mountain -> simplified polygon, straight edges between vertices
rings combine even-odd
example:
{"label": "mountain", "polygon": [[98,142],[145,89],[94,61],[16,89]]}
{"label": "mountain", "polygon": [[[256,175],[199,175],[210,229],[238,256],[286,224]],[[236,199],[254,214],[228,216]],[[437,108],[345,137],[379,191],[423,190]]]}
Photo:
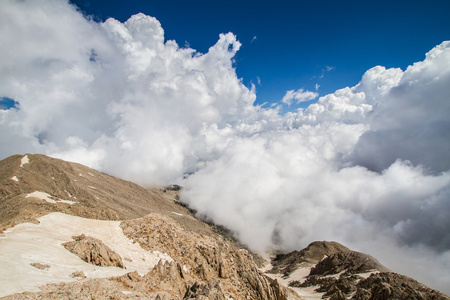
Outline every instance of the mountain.
{"label": "mountain", "polygon": [[309,299],[328,298],[333,300],[356,299],[366,300],[373,299],[450,299],[447,296],[424,285],[409,277],[391,272],[372,256],[351,250],[336,242],[316,241],[301,250],[275,256],[267,272],[274,279],[278,279],[280,283],[291,287],[303,298]]}
{"label": "mountain", "polygon": [[336,242],[314,242],[302,250],[276,256],[269,262],[245,249],[221,227],[198,220],[193,212],[178,200],[180,186],[156,187],[147,189],[80,165],[41,155],[13,155],[0,162],[0,261],[0,298],[5,299],[281,299],[292,299],[330,297],[336,299],[448,299],[446,295],[430,289],[408,277],[390,272],[376,260],[368,255],[353,251]]}

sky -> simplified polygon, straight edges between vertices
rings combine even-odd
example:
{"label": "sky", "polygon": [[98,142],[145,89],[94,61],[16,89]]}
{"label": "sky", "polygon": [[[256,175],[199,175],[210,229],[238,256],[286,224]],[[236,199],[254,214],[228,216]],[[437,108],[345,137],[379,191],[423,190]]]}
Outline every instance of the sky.
{"label": "sky", "polygon": [[181,200],[198,211],[199,216],[227,227],[251,250],[260,253],[301,249],[316,240],[333,240],[375,257],[392,270],[412,277],[449,295],[450,269],[450,50],[447,19],[443,18],[446,1],[396,3],[378,7],[363,1],[307,2],[285,2],[286,6],[238,4],[209,7],[210,15],[200,3],[155,2],[153,7],[139,4],[81,2],[78,9],[64,0],[4,0],[0,4],[0,159],[16,154],[39,153],[83,164],[109,174],[146,186],[178,183],[183,186]]}
{"label": "sky", "polygon": [[[425,52],[449,37],[450,21],[447,13],[450,8],[449,2],[444,0],[422,1],[412,0],[387,1],[347,0],[343,1],[325,0],[244,1],[240,0],[192,1],[168,0],[145,1],[134,0],[130,1],[72,0],[84,13],[104,21],[110,16],[124,23],[134,13],[141,12],[155,17],[160,21],[165,32],[165,38],[176,40],[181,47],[187,45],[204,54],[217,39],[219,33],[233,32],[243,45],[235,58],[236,72],[246,86],[256,85],[257,104],[280,102],[287,91],[300,89],[316,92],[321,96],[331,93],[340,88],[356,85],[366,70],[377,65],[405,68],[414,62],[422,60]],[[299,105],[293,104],[284,110],[307,106],[310,102]]]}

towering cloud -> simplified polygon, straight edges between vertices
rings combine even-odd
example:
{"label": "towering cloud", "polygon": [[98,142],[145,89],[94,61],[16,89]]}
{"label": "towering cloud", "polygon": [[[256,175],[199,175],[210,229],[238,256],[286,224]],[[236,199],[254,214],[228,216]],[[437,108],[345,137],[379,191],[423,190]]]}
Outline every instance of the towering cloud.
{"label": "towering cloud", "polygon": [[[444,42],[430,51],[422,62],[417,62],[404,71],[377,66],[367,71],[357,86],[344,88],[322,97],[308,108],[280,115],[278,109],[265,109],[254,105],[256,95],[253,88],[247,88],[236,75],[232,60],[241,45],[233,34],[221,34],[216,44],[203,54],[189,48],[180,48],[175,41],[166,41],[160,23],[152,17],[137,13],[124,23],[111,18],[100,24],[84,17],[66,1],[35,0],[21,1],[7,0],[0,3],[0,97],[17,103],[15,107],[0,110],[0,158],[17,153],[38,152],[82,163],[109,173],[144,185],[178,183],[184,186],[182,199],[205,217],[228,227],[252,249],[258,251],[273,249],[293,250],[303,247],[313,240],[336,240],[356,249],[372,254],[395,271],[410,274],[436,288],[449,292],[446,285],[450,280],[450,157],[450,100],[450,42]],[[284,103],[312,100],[317,94],[300,90],[286,93]]]}

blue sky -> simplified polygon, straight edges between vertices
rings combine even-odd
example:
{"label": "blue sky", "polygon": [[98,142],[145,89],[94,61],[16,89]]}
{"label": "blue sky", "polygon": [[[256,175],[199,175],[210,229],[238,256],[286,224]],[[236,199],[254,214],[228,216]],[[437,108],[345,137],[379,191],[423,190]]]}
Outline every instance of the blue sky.
{"label": "blue sky", "polygon": [[247,87],[254,83],[257,90],[256,104],[278,102],[288,90],[297,90],[301,88],[312,91],[319,85],[318,94],[322,96],[344,87],[357,84],[366,70],[379,64],[388,68],[397,67],[404,69],[409,65],[424,58],[424,54],[436,45],[450,38],[450,19],[447,14],[450,9],[450,2],[442,0],[424,1],[413,0],[387,1],[348,0],[344,1],[326,0],[290,1],[196,1],[162,0],[150,1],[133,0],[127,1],[115,0],[111,1],[97,0],[72,0],[86,14],[94,16],[98,21],[112,17],[122,22],[139,12],[156,17],[160,21],[165,32],[166,39],[175,39],[180,46],[188,45],[200,52],[205,53],[217,40],[220,33],[234,32],[242,46],[235,59],[237,73]]}

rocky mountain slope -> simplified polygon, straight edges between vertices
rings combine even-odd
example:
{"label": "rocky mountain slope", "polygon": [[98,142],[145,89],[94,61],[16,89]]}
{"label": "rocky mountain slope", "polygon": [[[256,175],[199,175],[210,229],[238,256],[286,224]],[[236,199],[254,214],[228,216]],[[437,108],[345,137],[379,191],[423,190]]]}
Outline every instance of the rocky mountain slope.
{"label": "rocky mountain slope", "polygon": [[391,272],[374,258],[369,255],[354,251],[336,242],[313,242],[304,249],[276,256],[272,261],[271,268],[267,272],[271,277],[296,290],[298,294],[307,299],[326,298],[335,300],[354,299],[449,299],[446,295],[431,289],[409,277]]}
{"label": "rocky mountain slope", "polygon": [[277,256],[264,267],[263,259],[242,248],[219,228],[196,219],[192,212],[178,201],[179,186],[147,189],[96,171],[81,165],[39,155],[13,155],[0,162],[0,262],[0,298],[5,299],[297,299],[303,298],[360,299],[449,299],[446,295],[430,289],[407,277],[390,272],[376,260],[368,255],[353,251],[335,242],[314,242],[305,249]]}
{"label": "rocky mountain slope", "polygon": [[215,232],[214,227],[196,219],[189,210],[178,203],[176,187],[145,189],[132,183],[109,176],[75,163],[70,163],[40,155],[14,155],[0,162],[0,223],[3,233],[0,239],[0,295],[10,299],[82,299],[86,298],[111,299],[135,298],[144,299],[297,299],[295,293],[262,273],[247,250],[238,248],[231,239]]}

